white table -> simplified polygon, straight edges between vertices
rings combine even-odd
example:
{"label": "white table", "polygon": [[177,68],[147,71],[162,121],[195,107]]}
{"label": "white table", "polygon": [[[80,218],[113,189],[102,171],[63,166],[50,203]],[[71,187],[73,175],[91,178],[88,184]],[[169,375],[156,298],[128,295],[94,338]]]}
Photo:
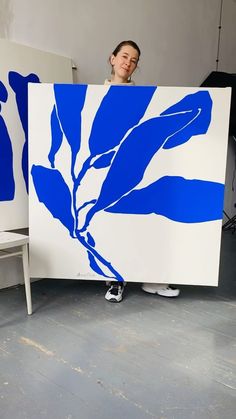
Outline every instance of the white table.
{"label": "white table", "polygon": [[[9,232],[0,232],[0,259],[18,256],[22,256],[25,289],[26,297],[27,308],[27,312],[30,316],[32,313],[31,287],[30,283],[29,270],[28,247],[29,237],[21,234]],[[11,248],[19,248],[19,250],[10,251]]]}

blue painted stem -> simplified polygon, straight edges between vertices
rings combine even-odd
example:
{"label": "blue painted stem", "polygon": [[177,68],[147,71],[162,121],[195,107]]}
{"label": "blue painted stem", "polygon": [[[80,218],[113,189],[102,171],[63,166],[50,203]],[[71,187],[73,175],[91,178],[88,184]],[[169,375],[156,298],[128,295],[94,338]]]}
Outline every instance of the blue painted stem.
{"label": "blue painted stem", "polygon": [[[82,180],[87,172],[91,167],[90,163],[91,163],[92,156],[90,156],[84,163],[82,168],[77,178],[74,183],[73,194],[73,206],[75,217],[75,233],[77,238],[84,247],[89,250],[94,257],[100,262],[107,267],[114,276],[110,277],[118,281],[123,282],[124,280],[122,276],[114,269],[110,262],[109,262],[98,253],[92,246],[87,243],[85,239],[80,233],[78,229],[79,215],[79,211],[83,208],[92,203],[95,204],[97,200],[96,199],[86,202],[80,207],[76,210],[76,194]],[[74,168],[71,169],[74,175]]]}
{"label": "blue painted stem", "polygon": [[91,167],[91,164],[90,164],[93,157],[90,155],[84,163],[82,168],[79,174],[78,175],[77,179],[75,179],[75,186],[76,190],[78,189],[79,185],[80,185],[82,180],[87,172]]}
{"label": "blue painted stem", "polygon": [[97,200],[98,199],[93,199],[91,200],[86,202],[78,208],[77,213],[77,217],[79,213],[79,212],[88,205],[91,204],[95,204]]}
{"label": "blue painted stem", "polygon": [[115,277],[111,277],[123,283],[124,279],[113,267],[110,262],[106,261],[95,249],[86,242],[85,238],[81,235],[79,231],[78,230],[75,232],[77,238],[83,246],[91,252],[97,259],[99,261],[109,269],[110,271],[114,276]]}

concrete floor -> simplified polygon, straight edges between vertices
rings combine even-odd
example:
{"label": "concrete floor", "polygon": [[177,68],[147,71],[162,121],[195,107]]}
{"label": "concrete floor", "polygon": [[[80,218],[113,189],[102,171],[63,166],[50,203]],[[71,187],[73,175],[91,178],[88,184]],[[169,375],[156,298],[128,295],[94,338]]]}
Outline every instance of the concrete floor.
{"label": "concrete floor", "polygon": [[182,286],[180,298],[167,299],[143,293],[138,284],[130,284],[126,289],[126,297],[121,304],[111,304],[104,300],[105,285],[98,283],[57,280],[43,280],[32,284],[34,314],[27,318],[23,287],[0,290],[0,419],[7,419],[147,419],[235,419],[236,415],[236,235],[229,232],[223,234],[219,288]]}

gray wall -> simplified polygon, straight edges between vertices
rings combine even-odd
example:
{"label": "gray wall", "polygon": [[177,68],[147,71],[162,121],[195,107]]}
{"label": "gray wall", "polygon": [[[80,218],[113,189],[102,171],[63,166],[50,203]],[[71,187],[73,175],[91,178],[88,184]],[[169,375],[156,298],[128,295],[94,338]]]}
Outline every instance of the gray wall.
{"label": "gray wall", "polygon": [[236,73],[236,0],[223,0],[222,21],[222,27],[220,41],[219,67],[219,71],[223,71],[231,73]]}
{"label": "gray wall", "polygon": [[[77,82],[101,84],[110,72],[108,57],[118,42],[125,39],[133,39],[139,44],[142,54],[139,67],[134,78],[137,84],[145,84],[199,86],[208,74],[216,68],[216,64],[221,0],[83,0],[0,0],[0,37],[47,51],[71,57],[78,68],[74,75]],[[236,0],[223,0],[219,71],[236,72]],[[235,214],[234,204],[236,200],[232,187],[233,172],[235,163],[235,143],[231,140],[228,156],[226,193],[225,198],[225,207],[230,215]],[[22,280],[22,273],[17,260],[15,264],[4,261],[4,266],[0,270],[0,283],[11,285]]]}
{"label": "gray wall", "polygon": [[[209,72],[215,69],[218,37],[218,29],[221,0],[80,0],[0,0],[0,36],[35,47],[71,57],[78,66],[77,81],[84,83],[102,83],[110,70],[107,62],[109,54],[120,40],[133,38],[140,46],[142,53],[139,70],[136,75],[136,82],[142,84],[179,85],[199,85]],[[226,71],[232,71],[236,64],[236,54],[232,54],[235,29],[233,25],[236,15],[236,3],[232,0],[224,0],[223,15],[222,43],[221,60],[220,67]]]}

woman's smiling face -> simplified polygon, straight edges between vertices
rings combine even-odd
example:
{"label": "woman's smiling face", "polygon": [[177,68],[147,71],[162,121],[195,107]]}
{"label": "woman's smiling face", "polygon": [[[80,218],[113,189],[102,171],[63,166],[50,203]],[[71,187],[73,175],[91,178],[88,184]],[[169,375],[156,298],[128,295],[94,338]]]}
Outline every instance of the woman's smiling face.
{"label": "woman's smiling face", "polygon": [[131,46],[129,45],[124,45],[117,54],[116,56],[114,55],[111,56],[110,61],[113,68],[113,80],[122,83],[126,83],[136,68],[139,59],[139,55],[137,50]]}

